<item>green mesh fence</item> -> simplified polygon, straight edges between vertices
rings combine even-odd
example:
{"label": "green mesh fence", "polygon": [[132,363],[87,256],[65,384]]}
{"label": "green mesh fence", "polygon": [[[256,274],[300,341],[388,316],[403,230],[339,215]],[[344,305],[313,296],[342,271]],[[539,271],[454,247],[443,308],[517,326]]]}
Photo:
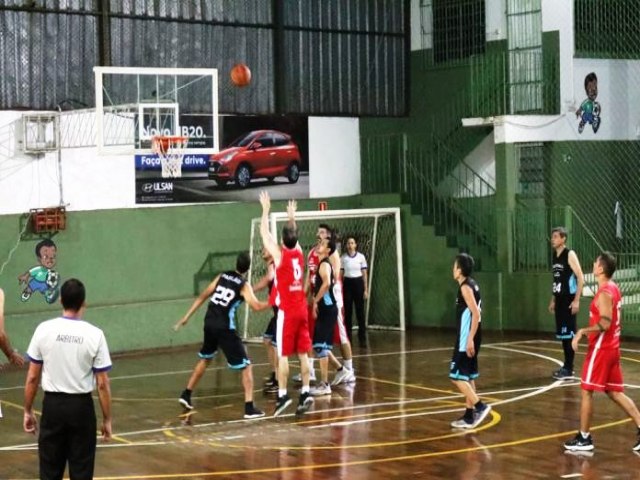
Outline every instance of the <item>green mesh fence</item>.
{"label": "green mesh fence", "polygon": [[[338,235],[338,252],[344,253],[340,243],[348,236],[354,236],[358,245],[358,251],[364,254],[369,266],[369,299],[366,304],[366,315],[368,325],[373,328],[403,329],[401,293],[401,282],[398,275],[398,267],[401,255],[398,249],[396,230],[396,217],[394,213],[371,210],[345,210],[341,216],[326,216],[319,210],[316,215],[296,219],[299,241],[305,256],[315,246],[318,224],[327,223]],[[271,315],[271,310],[264,312],[250,312],[248,316],[239,315],[241,325],[239,329],[246,339],[254,339],[262,336]],[[262,243],[259,231],[259,219],[254,219],[251,226],[252,232],[251,250],[253,258],[250,277],[252,285],[256,283],[266,274],[266,263],[261,260],[262,250]],[[286,220],[279,219],[276,225],[279,233]],[[257,292],[258,298],[266,299],[267,291]]]}

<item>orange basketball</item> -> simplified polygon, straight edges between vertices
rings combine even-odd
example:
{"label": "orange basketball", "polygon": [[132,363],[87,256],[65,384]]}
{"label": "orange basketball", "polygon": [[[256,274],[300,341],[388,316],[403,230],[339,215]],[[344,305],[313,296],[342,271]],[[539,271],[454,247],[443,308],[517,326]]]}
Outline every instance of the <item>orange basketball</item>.
{"label": "orange basketball", "polygon": [[235,64],[231,70],[230,75],[232,83],[236,86],[241,87],[247,86],[251,80],[251,72],[249,68],[244,64]]}

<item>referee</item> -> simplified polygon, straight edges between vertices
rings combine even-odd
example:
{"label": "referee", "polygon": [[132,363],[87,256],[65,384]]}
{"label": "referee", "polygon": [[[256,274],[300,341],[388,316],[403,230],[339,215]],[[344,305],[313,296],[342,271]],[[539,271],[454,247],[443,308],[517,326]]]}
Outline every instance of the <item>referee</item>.
{"label": "referee", "polygon": [[40,473],[40,480],[62,479],[67,461],[69,465],[69,476],[71,480],[88,480],[93,478],[96,447],[96,417],[92,397],[95,376],[103,418],[101,430],[105,441],[111,438],[111,397],[108,371],[111,367],[111,360],[103,331],[81,319],[85,310],[85,287],[78,279],[70,279],[63,284],[61,290],[62,316],[41,323],[36,329],[27,351],[30,362],[25,385],[25,397],[23,426],[26,432],[36,434],[37,426],[33,410],[33,404],[41,376],[44,395],[38,445]]}

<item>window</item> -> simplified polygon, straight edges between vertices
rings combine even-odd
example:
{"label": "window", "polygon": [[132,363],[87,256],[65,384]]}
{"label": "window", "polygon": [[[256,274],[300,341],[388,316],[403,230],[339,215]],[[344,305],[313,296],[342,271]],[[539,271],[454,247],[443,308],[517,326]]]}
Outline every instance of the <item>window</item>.
{"label": "window", "polygon": [[472,55],[484,53],[486,40],[485,25],[485,0],[433,0],[433,47],[435,63],[439,63],[466,58]]}

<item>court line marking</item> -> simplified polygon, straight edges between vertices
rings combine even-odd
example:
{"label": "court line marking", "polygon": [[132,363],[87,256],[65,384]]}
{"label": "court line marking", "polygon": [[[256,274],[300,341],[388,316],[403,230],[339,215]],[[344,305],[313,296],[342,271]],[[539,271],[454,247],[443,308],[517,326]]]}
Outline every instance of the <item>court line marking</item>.
{"label": "court line marking", "polygon": [[564,479],[571,478],[576,478],[581,477],[584,475],[581,473],[572,473],[574,474],[570,474],[562,475],[561,478],[566,478]]}
{"label": "court line marking", "polygon": [[[524,445],[558,438],[575,434],[575,430],[560,432],[540,436],[493,444],[449,450],[383,458],[358,460],[346,462],[323,464],[302,465],[289,467],[277,467],[243,470],[212,472],[148,475],[138,475],[99,477],[94,477],[94,480],[125,480],[164,479],[226,476],[235,475],[248,475],[262,473],[277,473],[331,468],[339,468],[396,462],[401,461],[445,456],[463,453]],[[630,418],[592,427],[591,430],[598,430],[617,426],[631,421]]]}
{"label": "court line marking", "polygon": [[457,437],[464,436],[470,433],[474,433],[489,429],[500,423],[502,416],[496,411],[492,410],[490,413],[492,417],[490,422],[476,428],[465,430],[459,429],[455,432],[432,437],[420,438],[386,442],[380,442],[363,444],[347,445],[315,446],[259,446],[237,445],[223,443],[209,442],[213,446],[241,449],[245,449],[250,448],[258,450],[281,450],[286,451],[290,450],[303,451],[330,450],[337,450],[335,449],[345,450],[371,448],[377,448],[395,446],[402,446],[419,443],[425,443],[433,441]]}
{"label": "court line marking", "polygon": [[[434,347],[429,349],[409,350],[404,350],[353,355],[353,358],[367,358],[371,357],[407,354],[427,353],[441,351],[450,351],[451,347]],[[159,372],[117,376],[110,377],[110,381],[125,380],[173,375],[184,374],[188,374],[192,373],[193,369],[183,370]],[[521,340],[510,342],[500,342],[484,345],[482,347],[493,345],[512,345],[523,343],[534,343],[540,340]],[[20,389],[24,389],[24,385],[9,387],[0,387],[0,391],[6,391]],[[230,370],[225,366],[211,366],[206,371],[225,370]],[[271,366],[267,361],[266,363],[253,364],[254,367]],[[296,361],[292,361],[291,365],[300,364]]]}

